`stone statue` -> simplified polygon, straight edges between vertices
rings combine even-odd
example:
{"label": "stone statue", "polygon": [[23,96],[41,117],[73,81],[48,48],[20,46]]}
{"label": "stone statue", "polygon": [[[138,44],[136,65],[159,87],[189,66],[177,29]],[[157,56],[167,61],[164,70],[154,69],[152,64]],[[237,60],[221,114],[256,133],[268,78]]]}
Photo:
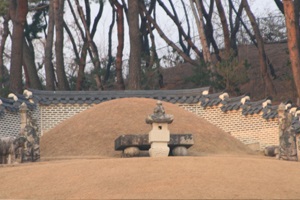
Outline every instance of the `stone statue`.
{"label": "stone statue", "polygon": [[165,114],[165,111],[161,101],[157,101],[156,106],[152,115],[150,115],[146,118],[146,122],[147,124],[158,123],[168,123],[168,124],[172,123],[174,118],[173,115]]}
{"label": "stone statue", "polygon": [[40,158],[39,143],[39,137],[34,127],[30,125],[26,125],[22,133],[23,137],[27,138],[26,139],[26,140],[22,154],[22,162],[32,162],[36,161]]}
{"label": "stone statue", "polygon": [[26,139],[25,137],[21,136],[17,137],[4,137],[0,138],[0,164],[10,164],[15,163],[16,159],[19,158],[19,163],[21,162],[20,153],[21,150],[24,146]]}
{"label": "stone statue", "polygon": [[21,127],[21,131],[20,135],[27,139],[26,140],[24,146],[21,151],[21,158],[22,162],[32,162],[37,161],[40,157],[40,153],[39,144],[40,136],[38,133],[38,128],[37,121],[33,118],[32,113],[27,110],[26,105],[26,104],[23,105],[23,123]]}
{"label": "stone statue", "polygon": [[296,161],[298,160],[297,153],[296,140],[295,136],[295,131],[292,126],[292,121],[293,117],[292,114],[287,112],[284,105],[280,104],[278,110],[279,133],[279,153],[278,158],[281,159],[285,160]]}

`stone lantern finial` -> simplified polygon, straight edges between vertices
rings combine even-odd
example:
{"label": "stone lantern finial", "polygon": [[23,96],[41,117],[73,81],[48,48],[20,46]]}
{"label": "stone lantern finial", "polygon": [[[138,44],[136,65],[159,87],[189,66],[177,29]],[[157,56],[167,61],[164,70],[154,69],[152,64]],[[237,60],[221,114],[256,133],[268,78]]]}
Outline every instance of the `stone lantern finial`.
{"label": "stone lantern finial", "polygon": [[165,114],[165,111],[161,101],[157,101],[156,105],[157,105],[154,109],[154,111],[152,115],[150,115],[146,118],[146,122],[147,124],[160,123],[168,123],[168,124],[172,123],[174,118],[173,115]]}

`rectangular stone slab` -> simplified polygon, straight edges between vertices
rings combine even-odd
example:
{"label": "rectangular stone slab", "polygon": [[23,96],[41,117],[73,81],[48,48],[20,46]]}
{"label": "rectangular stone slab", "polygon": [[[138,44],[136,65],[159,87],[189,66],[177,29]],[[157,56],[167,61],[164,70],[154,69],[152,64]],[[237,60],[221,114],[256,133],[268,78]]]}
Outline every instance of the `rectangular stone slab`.
{"label": "rectangular stone slab", "polygon": [[[118,151],[123,150],[128,147],[137,147],[141,150],[149,150],[150,148],[150,144],[148,140],[148,134],[133,134],[131,135],[122,135],[118,137],[115,141],[115,150]],[[169,148],[171,149],[177,146],[183,146],[187,148],[191,147],[194,143],[192,134],[170,134],[170,140],[168,144]]]}

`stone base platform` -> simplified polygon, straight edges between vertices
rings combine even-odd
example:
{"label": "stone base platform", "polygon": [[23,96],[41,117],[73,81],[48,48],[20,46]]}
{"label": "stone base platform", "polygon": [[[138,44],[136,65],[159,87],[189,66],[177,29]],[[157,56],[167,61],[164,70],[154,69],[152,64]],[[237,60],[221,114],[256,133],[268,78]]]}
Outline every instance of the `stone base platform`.
{"label": "stone base platform", "polygon": [[[146,134],[134,134],[130,135],[122,135],[118,137],[115,141],[115,150],[118,151],[123,151],[128,148],[135,147],[139,149],[140,150],[149,150],[151,146],[148,139],[150,135]],[[168,144],[169,147],[171,152],[176,147],[181,147],[187,149],[193,145],[194,144],[193,135],[191,134],[170,134],[170,140]]]}

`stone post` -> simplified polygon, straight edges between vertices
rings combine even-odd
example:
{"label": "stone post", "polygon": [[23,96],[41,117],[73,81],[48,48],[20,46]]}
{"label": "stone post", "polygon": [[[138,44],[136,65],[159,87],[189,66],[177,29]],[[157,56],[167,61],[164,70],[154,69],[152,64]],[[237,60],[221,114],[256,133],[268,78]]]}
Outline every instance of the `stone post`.
{"label": "stone post", "polygon": [[21,129],[21,134],[24,134],[24,130],[27,124],[27,113],[28,109],[26,104],[23,102],[20,106],[20,110],[21,124],[20,123]]}
{"label": "stone post", "polygon": [[149,150],[150,157],[167,157],[169,154],[170,150],[168,146],[168,144],[170,140],[170,132],[168,129],[168,124],[172,123],[173,119],[173,115],[166,115],[163,107],[161,101],[158,101],[157,104],[156,108],[154,109],[154,113],[146,118],[146,123],[152,125],[152,129],[149,133],[149,142],[151,146]]}

